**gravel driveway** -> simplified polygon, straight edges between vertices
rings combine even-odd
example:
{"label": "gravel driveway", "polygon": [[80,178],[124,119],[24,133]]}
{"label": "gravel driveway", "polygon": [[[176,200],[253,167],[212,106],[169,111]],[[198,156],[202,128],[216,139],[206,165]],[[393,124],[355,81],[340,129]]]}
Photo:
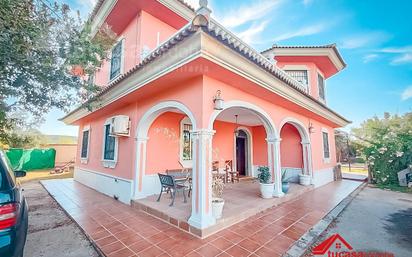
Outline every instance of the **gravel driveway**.
{"label": "gravel driveway", "polygon": [[22,185],[29,207],[29,229],[24,253],[24,257],[98,257],[99,255],[95,250],[88,240],[77,226],[61,209],[55,201],[51,198],[47,192],[38,181],[34,182],[29,182]]}

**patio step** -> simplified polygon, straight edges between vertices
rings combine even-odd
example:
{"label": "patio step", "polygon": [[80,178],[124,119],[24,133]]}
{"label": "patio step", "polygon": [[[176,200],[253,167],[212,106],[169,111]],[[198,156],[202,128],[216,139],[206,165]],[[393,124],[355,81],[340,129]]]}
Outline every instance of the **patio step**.
{"label": "patio step", "polygon": [[[216,222],[216,224],[205,229],[200,229],[193,227],[187,222],[190,216],[190,202],[185,206],[177,199],[174,207],[169,207],[170,199],[165,198],[163,202],[156,202],[157,196],[151,196],[144,199],[134,200],[132,202],[132,206],[153,216],[169,223],[176,227],[201,238],[205,238],[228,227],[243,221],[253,216],[284,203],[292,201],[306,193],[313,190],[313,186],[304,187],[304,186],[293,184],[288,194],[281,198],[263,199],[256,195],[253,202],[246,203],[242,205],[242,197],[237,198],[227,197],[224,209],[223,217]],[[247,180],[234,184],[228,184],[229,189],[224,189],[228,191],[232,190],[232,193],[242,193],[242,188],[236,185],[251,184],[258,189],[258,184]],[[184,213],[180,210],[183,208],[188,208],[187,212]],[[226,197],[229,193],[225,193]]]}

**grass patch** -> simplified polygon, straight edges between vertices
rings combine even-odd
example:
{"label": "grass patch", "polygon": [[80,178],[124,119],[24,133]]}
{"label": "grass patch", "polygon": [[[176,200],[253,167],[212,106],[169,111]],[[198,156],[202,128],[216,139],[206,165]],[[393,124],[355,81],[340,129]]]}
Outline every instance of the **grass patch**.
{"label": "grass patch", "polygon": [[376,184],[375,186],[381,189],[394,191],[398,192],[407,193],[411,193],[412,195],[412,188],[404,187],[402,187],[396,184],[390,184],[384,185],[380,184]]}
{"label": "grass patch", "polygon": [[367,169],[356,167],[352,167],[349,171],[349,167],[347,166],[342,166],[341,168],[342,172],[349,173],[353,173],[365,175],[368,175],[368,173]]}

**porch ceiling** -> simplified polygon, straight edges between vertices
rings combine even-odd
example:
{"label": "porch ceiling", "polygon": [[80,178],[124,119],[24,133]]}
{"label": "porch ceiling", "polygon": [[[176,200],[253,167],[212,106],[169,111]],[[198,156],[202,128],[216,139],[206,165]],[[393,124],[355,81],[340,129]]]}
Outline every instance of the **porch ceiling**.
{"label": "porch ceiling", "polygon": [[235,115],[238,115],[238,124],[249,126],[255,126],[262,125],[261,121],[256,114],[248,110],[243,109],[239,108],[233,108],[223,111],[217,118],[217,120],[233,123],[235,122]]}
{"label": "porch ceiling", "polygon": [[[256,114],[248,110],[239,108],[231,108],[222,112],[216,119],[217,120],[231,123],[235,123],[235,115],[238,115],[238,123],[239,125],[252,126],[256,126],[263,125],[263,124]],[[183,112],[177,109],[172,109],[171,112],[183,114]]]}

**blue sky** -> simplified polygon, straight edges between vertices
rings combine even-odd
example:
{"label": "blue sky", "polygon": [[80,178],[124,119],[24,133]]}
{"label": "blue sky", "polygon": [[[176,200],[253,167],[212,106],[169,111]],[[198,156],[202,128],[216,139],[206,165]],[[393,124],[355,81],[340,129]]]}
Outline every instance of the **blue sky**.
{"label": "blue sky", "polygon": [[[223,0],[208,0],[214,17],[224,25],[258,50],[263,50],[270,47],[274,43],[288,45],[304,45],[337,43],[339,49],[348,66],[345,70],[326,81],[328,106],[354,122],[349,127],[357,126],[364,120],[375,115],[382,116],[384,112],[396,113],[400,114],[412,110],[412,26],[411,17],[412,1],[404,0],[381,1],[373,0],[297,0],[293,1],[283,0],[239,0],[235,1]],[[46,117],[46,122],[40,127],[41,133],[52,134],[77,135],[77,128],[65,125],[56,120],[64,115],[62,111],[52,110]],[[83,16],[87,16],[96,0],[64,0],[74,9],[79,10]],[[189,0],[191,4],[197,4],[198,0]]]}

